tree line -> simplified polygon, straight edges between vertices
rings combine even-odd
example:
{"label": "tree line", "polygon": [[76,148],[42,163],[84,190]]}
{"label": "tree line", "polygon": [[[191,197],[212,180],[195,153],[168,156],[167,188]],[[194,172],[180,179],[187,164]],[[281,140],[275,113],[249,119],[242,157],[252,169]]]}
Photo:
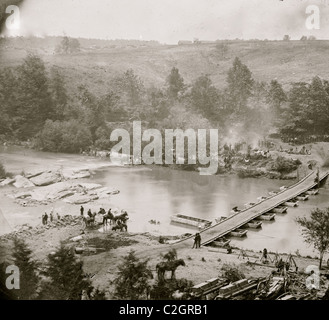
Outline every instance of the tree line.
{"label": "tree line", "polygon": [[135,120],[140,120],[146,128],[184,128],[219,128],[223,137],[228,136],[232,128],[239,127],[240,134],[251,132],[265,133],[274,125],[283,137],[306,137],[311,135],[324,136],[328,134],[329,114],[327,108],[329,100],[329,81],[314,77],[311,83],[301,82],[292,83],[289,90],[284,90],[279,81],[273,80],[269,83],[256,81],[248,67],[236,56],[231,67],[228,71],[225,88],[221,90],[214,85],[209,75],[205,74],[201,75],[191,83],[186,83],[178,68],[172,67],[162,87],[146,87],[142,79],[130,69],[115,77],[110,81],[107,92],[100,95],[95,94],[84,84],[78,84],[76,90],[69,91],[65,77],[58,67],[54,66],[47,69],[43,60],[37,55],[29,54],[19,66],[0,69],[0,138],[7,139],[29,140],[34,142],[34,147],[47,151],[74,153],[91,148],[106,149],[111,148],[110,134],[119,121],[127,126]]}

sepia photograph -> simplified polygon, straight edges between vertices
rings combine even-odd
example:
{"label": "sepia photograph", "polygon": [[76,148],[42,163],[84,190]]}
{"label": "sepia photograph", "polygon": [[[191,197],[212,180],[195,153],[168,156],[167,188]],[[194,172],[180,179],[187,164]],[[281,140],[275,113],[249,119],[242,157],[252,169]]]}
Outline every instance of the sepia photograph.
{"label": "sepia photograph", "polygon": [[115,306],[112,316],[208,315],[226,300],[329,300],[329,110],[329,0],[16,0],[0,0],[0,300],[107,300]]}

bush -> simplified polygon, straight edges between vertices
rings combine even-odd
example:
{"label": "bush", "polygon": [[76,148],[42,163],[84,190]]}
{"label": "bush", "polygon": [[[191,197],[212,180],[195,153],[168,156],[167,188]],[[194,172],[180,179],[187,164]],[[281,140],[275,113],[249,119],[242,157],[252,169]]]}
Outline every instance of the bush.
{"label": "bush", "polygon": [[6,172],[4,167],[2,163],[0,163],[0,179],[3,178],[7,177],[6,176]]}
{"label": "bush", "polygon": [[230,282],[234,282],[245,278],[245,276],[242,271],[241,271],[234,265],[227,264],[223,264],[223,265],[221,269],[223,272],[223,277],[225,278]]}
{"label": "bush", "polygon": [[130,251],[128,255],[124,257],[124,261],[119,267],[119,271],[118,275],[114,281],[115,286],[115,290],[114,294],[117,299],[138,300],[143,300],[147,298],[149,287],[149,279],[153,278],[152,272],[147,265],[149,260],[141,261],[136,256],[134,251]]}
{"label": "bush", "polygon": [[12,174],[6,171],[4,166],[0,161],[0,179],[3,179],[7,177],[12,177]]}
{"label": "bush", "polygon": [[279,156],[272,162],[267,165],[267,169],[271,171],[276,171],[280,173],[281,174],[285,173],[289,173],[297,169],[298,167],[301,163],[299,160],[295,161],[296,160],[289,159]]}
{"label": "bush", "polygon": [[182,278],[184,279],[171,279],[164,282],[160,282],[160,284],[157,280],[156,284],[152,287],[150,294],[150,298],[153,300],[174,300],[176,299],[172,296],[175,291],[179,291],[182,295],[181,299],[185,299],[188,298],[190,293],[193,286],[194,285],[192,281]]}
{"label": "bush", "polygon": [[92,138],[90,130],[86,127],[82,125],[76,120],[62,121],[57,121],[47,120],[42,131],[37,135],[36,142],[36,147],[41,149],[45,151],[60,152],[76,153],[88,147],[92,144]]}
{"label": "bush", "polygon": [[110,140],[111,131],[110,128],[104,127],[100,127],[96,130],[95,135],[96,135],[95,146],[101,150],[110,150],[113,144]]}
{"label": "bush", "polygon": [[239,178],[250,178],[250,177],[254,178],[262,176],[262,173],[260,171],[252,169],[242,169],[242,168],[237,170],[237,174]]}
{"label": "bush", "polygon": [[[85,276],[83,269],[83,262],[76,258],[73,248],[66,247],[62,241],[54,254],[48,254],[47,269],[43,272],[43,276],[47,276],[47,280],[43,281],[41,288],[40,296],[41,300],[80,300],[84,290],[89,297],[93,289],[90,279]],[[97,299],[102,298],[103,294],[97,290]]]}

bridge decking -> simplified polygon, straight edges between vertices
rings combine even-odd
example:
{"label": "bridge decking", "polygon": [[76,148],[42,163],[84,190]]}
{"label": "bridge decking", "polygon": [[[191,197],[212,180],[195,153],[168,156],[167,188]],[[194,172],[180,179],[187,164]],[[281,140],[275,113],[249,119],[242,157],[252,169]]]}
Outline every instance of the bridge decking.
{"label": "bridge decking", "polygon": [[[201,244],[205,245],[210,243],[216,239],[224,236],[236,229],[244,225],[250,221],[258,217],[274,208],[288,200],[289,200],[317,186],[319,184],[314,182],[316,175],[314,171],[307,176],[295,184],[283,191],[260,202],[249,208],[239,212],[218,223],[200,231],[201,237]],[[139,252],[138,256],[150,256],[155,255],[173,248],[178,249],[183,248],[192,247],[194,235],[178,241],[169,245],[165,245],[158,248],[154,248],[143,252]],[[329,171],[320,175],[320,181],[324,180],[329,175]]]}
{"label": "bridge decking", "polygon": [[[226,219],[206,229],[200,231],[202,239],[201,245],[205,245],[213,241],[217,238],[227,235],[228,233],[267,212],[288,200],[292,199],[300,194],[318,185],[314,181],[317,173],[313,172],[295,184],[283,191],[260,202],[249,208],[230,216]],[[329,171],[320,176],[320,182],[329,175]],[[186,239],[179,241],[180,242],[186,241]]]}

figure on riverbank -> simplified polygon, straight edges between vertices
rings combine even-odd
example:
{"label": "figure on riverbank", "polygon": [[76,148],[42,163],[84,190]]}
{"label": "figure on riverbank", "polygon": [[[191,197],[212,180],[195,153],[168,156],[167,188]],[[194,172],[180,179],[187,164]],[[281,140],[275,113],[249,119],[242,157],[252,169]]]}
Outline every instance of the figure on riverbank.
{"label": "figure on riverbank", "polygon": [[46,211],[45,213],[42,217],[42,221],[43,225],[46,225],[48,220],[48,216]]}
{"label": "figure on riverbank", "polygon": [[201,238],[200,233],[196,233],[194,239],[194,243],[192,249],[195,247],[196,248],[200,248],[201,244]]}
{"label": "figure on riverbank", "polygon": [[51,211],[49,217],[50,218],[50,222],[53,222],[53,213]]}
{"label": "figure on riverbank", "polygon": [[80,208],[80,213],[82,217],[84,214],[84,208],[82,205]]}
{"label": "figure on riverbank", "polygon": [[[103,215],[103,227],[106,226],[107,226],[108,219],[109,221],[110,219],[110,224],[111,226],[113,221],[114,223],[114,216],[111,210],[111,207],[106,214]],[[105,213],[105,211],[103,208],[104,212]],[[101,212],[102,211],[98,212],[101,213]]]}
{"label": "figure on riverbank", "polygon": [[95,221],[96,213],[95,211],[94,214],[92,214],[90,209],[89,208],[88,215],[87,217],[83,216],[83,220],[85,227],[91,226],[94,225]]}
{"label": "figure on riverbank", "polygon": [[268,253],[266,248],[264,248],[263,251],[261,261],[264,263],[268,263]]}

